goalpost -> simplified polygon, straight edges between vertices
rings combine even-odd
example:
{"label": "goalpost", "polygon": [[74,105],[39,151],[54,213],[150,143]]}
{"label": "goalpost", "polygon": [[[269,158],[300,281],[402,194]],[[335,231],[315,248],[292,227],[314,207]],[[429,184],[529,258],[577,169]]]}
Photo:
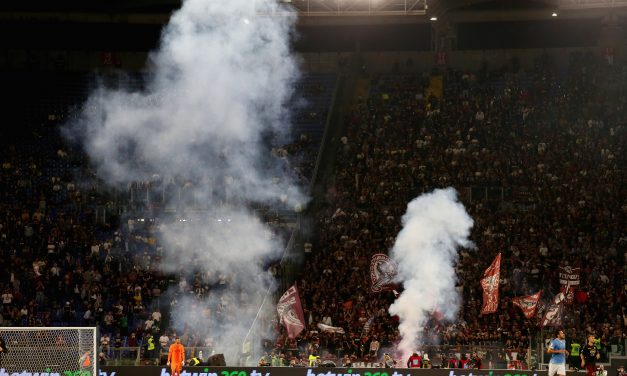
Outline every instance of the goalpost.
{"label": "goalpost", "polygon": [[0,376],[9,376],[15,373],[26,376],[97,376],[96,362],[98,357],[97,346],[97,327],[0,327],[0,338],[6,345],[5,353],[0,353]]}

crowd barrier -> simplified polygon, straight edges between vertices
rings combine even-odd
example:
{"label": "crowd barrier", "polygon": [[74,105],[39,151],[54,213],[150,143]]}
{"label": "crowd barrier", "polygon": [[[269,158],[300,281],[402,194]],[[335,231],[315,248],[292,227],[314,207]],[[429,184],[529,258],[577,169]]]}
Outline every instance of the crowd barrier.
{"label": "crowd barrier", "polygon": [[[199,367],[184,367],[180,376],[547,376],[547,370],[489,370],[467,369],[436,369],[378,368],[332,368],[318,367],[312,368],[300,367],[210,367],[197,366]],[[43,371],[23,370],[18,372],[7,371],[0,366],[0,376],[172,376],[169,367],[159,366],[101,366],[97,375],[92,375],[87,371],[42,372]],[[567,376],[578,376],[585,375],[585,371],[567,371]],[[609,368],[607,376],[614,376],[616,371],[613,366]]]}
{"label": "crowd barrier", "polygon": [[[447,369],[417,369],[395,368],[391,369],[385,368],[330,368],[318,367],[314,368],[298,367],[243,367],[239,368],[231,367],[185,367],[180,376],[542,376],[546,375],[547,371],[505,370]],[[171,376],[169,367],[155,366],[144,366],[140,367],[128,366],[120,366],[118,367],[101,367],[98,376]],[[567,376],[574,376],[574,372],[569,371]]]}

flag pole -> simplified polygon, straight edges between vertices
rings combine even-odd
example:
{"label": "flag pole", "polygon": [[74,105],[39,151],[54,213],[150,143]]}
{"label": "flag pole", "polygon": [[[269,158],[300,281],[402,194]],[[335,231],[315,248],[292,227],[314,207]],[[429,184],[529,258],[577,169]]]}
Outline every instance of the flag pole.
{"label": "flag pole", "polygon": [[528,363],[527,369],[531,369],[532,367],[531,360],[533,359],[531,358],[532,352],[532,342],[533,340],[531,327],[528,327],[528,333],[529,339],[528,343],[527,356],[527,365]]}
{"label": "flag pole", "polygon": [[[242,349],[246,343],[251,333],[254,326],[260,315],[261,311],[265,304],[267,299],[270,294],[276,283],[274,279],[267,290],[263,300],[251,325],[246,336],[243,341],[242,345]],[[253,350],[251,345],[251,356],[252,354],[252,350]]]}
{"label": "flag pole", "polygon": [[[253,321],[244,340],[243,339],[242,347],[245,345],[251,333],[254,326],[260,315],[261,311],[265,304],[268,297],[271,293],[275,287],[277,283],[275,279],[272,279],[272,283],[269,286],[267,290],[263,300]],[[279,265],[283,265],[286,259],[288,251],[293,245],[295,236],[293,232],[289,240],[287,245],[284,249]],[[252,345],[251,347],[251,356],[252,354]]]}

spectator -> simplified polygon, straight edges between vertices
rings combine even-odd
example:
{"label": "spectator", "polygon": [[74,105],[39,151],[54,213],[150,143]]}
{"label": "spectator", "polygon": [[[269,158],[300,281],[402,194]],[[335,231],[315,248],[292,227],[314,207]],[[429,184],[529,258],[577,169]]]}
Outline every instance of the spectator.
{"label": "spectator", "polygon": [[104,354],[109,354],[110,346],[110,339],[109,335],[105,333],[105,334],[102,335],[100,339],[100,351],[106,353]]}
{"label": "spectator", "polygon": [[159,341],[160,345],[162,349],[167,349],[170,340],[166,332],[165,332],[160,336]]}

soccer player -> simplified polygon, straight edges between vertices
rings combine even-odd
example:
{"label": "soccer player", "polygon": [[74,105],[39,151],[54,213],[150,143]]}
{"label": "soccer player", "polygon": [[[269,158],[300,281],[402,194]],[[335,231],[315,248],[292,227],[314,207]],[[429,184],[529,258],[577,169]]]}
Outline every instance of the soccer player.
{"label": "soccer player", "polygon": [[167,365],[171,367],[172,376],[179,376],[182,369],[183,364],[185,361],[185,352],[184,347],[181,343],[179,335],[177,336],[174,344],[170,346],[168,354],[168,360]]}
{"label": "soccer player", "polygon": [[91,354],[88,350],[88,352],[86,352],[81,356],[79,360],[80,368],[82,370],[89,370],[92,364],[91,359]]}
{"label": "soccer player", "polygon": [[552,340],[546,352],[552,355],[549,363],[548,376],[553,376],[557,374],[559,376],[566,376],[566,358],[570,353],[566,350],[565,335],[564,330],[558,329],[555,333],[556,338]]}
{"label": "soccer player", "polygon": [[595,337],[593,334],[589,334],[587,338],[587,343],[583,348],[580,355],[581,359],[581,365],[582,369],[585,365],[587,376],[596,376],[596,360],[600,359],[600,354],[595,345]]}

